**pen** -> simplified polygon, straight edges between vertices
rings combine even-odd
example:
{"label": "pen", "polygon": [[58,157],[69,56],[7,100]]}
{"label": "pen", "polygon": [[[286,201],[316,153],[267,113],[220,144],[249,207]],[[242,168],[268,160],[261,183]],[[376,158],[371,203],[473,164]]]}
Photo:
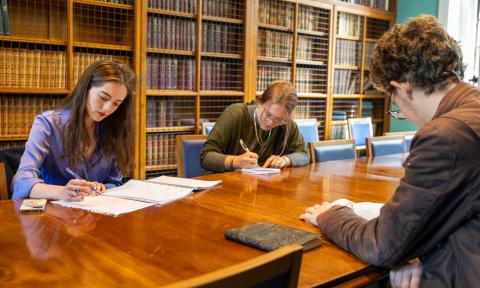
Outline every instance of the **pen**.
{"label": "pen", "polygon": [[[68,173],[73,177],[78,180],[83,180],[83,179],[69,168],[68,167],[65,169],[67,173]],[[98,193],[97,189],[95,187],[91,187],[92,190]]]}
{"label": "pen", "polygon": [[250,151],[241,138],[239,141],[241,146],[244,150],[246,152],[250,152]]}

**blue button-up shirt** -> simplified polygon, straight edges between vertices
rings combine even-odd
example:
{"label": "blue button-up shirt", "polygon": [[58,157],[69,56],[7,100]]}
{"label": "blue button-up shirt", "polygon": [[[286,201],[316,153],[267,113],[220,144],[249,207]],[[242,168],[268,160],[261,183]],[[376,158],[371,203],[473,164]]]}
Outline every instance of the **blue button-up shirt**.
{"label": "blue button-up shirt", "polygon": [[[38,183],[42,183],[56,185],[66,185],[73,177],[64,170],[69,166],[68,161],[63,155],[62,138],[62,132],[70,116],[70,110],[57,110],[53,111],[45,111],[36,117],[32,126],[18,170],[12,181],[13,194],[12,199],[27,198],[33,186]],[[122,177],[116,166],[114,155],[106,155],[102,152],[101,141],[97,141],[97,146],[90,160],[86,159],[75,167],[70,167],[79,176],[88,181],[103,183],[107,189],[121,185],[121,181]],[[97,124],[96,139],[100,139],[101,128]]]}

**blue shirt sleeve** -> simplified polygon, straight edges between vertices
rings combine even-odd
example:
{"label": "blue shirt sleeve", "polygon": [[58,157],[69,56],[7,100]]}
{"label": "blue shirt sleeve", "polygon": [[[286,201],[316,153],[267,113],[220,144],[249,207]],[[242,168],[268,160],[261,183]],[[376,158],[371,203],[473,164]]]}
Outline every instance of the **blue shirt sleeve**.
{"label": "blue shirt sleeve", "polygon": [[25,145],[25,151],[22,157],[18,170],[12,181],[13,192],[12,199],[28,198],[32,188],[35,184],[44,182],[40,177],[40,168],[49,152],[50,148],[51,128],[49,124],[43,116],[39,115],[35,119],[31,128],[29,137]]}
{"label": "blue shirt sleeve", "polygon": [[108,189],[120,186],[123,184],[122,181],[123,176],[122,176],[120,172],[117,168],[116,161],[114,161],[113,165],[111,165],[110,173],[107,176],[104,182],[105,188]]}

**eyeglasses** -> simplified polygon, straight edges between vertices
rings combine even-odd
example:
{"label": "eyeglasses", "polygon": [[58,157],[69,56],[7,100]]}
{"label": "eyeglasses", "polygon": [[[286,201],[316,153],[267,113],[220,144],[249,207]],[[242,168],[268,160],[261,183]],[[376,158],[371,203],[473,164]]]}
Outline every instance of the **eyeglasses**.
{"label": "eyeglasses", "polygon": [[287,120],[273,116],[268,110],[271,107],[264,107],[262,111],[261,117],[264,122],[268,121],[277,126],[283,125],[287,123]]}
{"label": "eyeglasses", "polygon": [[[403,120],[407,118],[401,110],[389,110],[385,113],[388,114],[395,119],[399,120]],[[390,94],[389,95],[389,103],[388,108],[390,108],[392,104],[392,95],[394,90],[391,90]]]}

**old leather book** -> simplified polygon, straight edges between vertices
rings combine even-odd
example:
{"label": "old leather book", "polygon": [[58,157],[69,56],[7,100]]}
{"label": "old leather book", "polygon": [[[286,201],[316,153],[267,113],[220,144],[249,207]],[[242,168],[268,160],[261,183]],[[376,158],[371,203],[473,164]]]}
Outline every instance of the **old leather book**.
{"label": "old leather book", "polygon": [[225,238],[231,240],[238,242],[267,251],[271,251],[286,245],[299,244],[303,246],[303,250],[306,251],[312,249],[321,245],[321,243],[319,235],[311,233],[301,230],[281,225],[265,222],[257,223],[238,228],[227,230],[224,233]]}

